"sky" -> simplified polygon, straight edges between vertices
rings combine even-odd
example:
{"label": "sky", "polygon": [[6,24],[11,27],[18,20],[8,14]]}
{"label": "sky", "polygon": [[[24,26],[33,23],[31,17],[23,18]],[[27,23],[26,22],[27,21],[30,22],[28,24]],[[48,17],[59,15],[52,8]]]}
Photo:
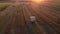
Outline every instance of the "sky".
{"label": "sky", "polygon": [[[15,0],[0,0],[1,1],[17,1]],[[30,0],[18,0],[21,1],[32,1]],[[54,1],[60,1],[60,0],[52,0]],[[50,0],[50,1],[51,1],[51,0]]]}

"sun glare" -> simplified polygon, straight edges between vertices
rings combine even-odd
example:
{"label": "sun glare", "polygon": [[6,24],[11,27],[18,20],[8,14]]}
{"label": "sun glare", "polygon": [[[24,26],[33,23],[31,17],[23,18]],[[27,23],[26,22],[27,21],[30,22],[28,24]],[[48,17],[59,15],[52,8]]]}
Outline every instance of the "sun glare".
{"label": "sun glare", "polygon": [[34,2],[39,3],[43,1],[44,0],[33,0]]}

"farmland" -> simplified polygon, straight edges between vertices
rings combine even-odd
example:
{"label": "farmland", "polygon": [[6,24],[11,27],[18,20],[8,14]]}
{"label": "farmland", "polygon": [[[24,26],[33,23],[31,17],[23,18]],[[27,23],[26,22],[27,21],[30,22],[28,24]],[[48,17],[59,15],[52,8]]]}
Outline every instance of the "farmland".
{"label": "farmland", "polygon": [[[0,3],[0,8],[1,6],[0,11],[0,34],[60,34],[60,11],[59,8],[60,10],[60,5],[55,3],[50,3],[52,2],[48,3],[45,3],[37,5],[33,3],[27,2],[20,2],[18,3]],[[33,22],[30,21],[30,16],[34,16],[33,15],[37,18],[34,19],[37,19]]]}

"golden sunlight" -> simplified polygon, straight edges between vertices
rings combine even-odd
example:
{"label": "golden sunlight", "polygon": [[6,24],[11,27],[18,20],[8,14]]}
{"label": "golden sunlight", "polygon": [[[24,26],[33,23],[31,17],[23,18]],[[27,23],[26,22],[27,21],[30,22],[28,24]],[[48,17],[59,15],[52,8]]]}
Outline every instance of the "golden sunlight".
{"label": "golden sunlight", "polygon": [[34,2],[38,2],[36,3],[42,2],[42,0],[34,0]]}

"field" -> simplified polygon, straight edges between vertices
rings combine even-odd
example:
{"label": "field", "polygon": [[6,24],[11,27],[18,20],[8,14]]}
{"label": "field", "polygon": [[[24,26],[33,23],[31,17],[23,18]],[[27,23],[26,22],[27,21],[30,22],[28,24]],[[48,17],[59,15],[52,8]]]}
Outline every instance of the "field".
{"label": "field", "polygon": [[[1,8],[0,9],[0,34],[60,34],[60,5],[57,3],[52,2],[40,4],[39,5],[37,4],[32,3],[32,4],[29,2],[20,2],[18,3],[0,3]],[[36,19],[33,23],[30,19],[31,16],[35,16],[35,20]],[[12,6],[12,4],[13,4],[13,5]]]}
{"label": "field", "polygon": [[[0,3],[0,32],[3,28],[4,24],[6,24],[5,20],[4,19],[5,19],[8,20],[6,19],[8,15],[4,16],[2,16],[6,14],[4,12],[2,12],[12,4],[13,3],[8,2],[10,3],[4,2],[6,3]],[[3,17],[4,17],[5,18],[3,18]]]}
{"label": "field", "polygon": [[7,3],[0,3],[0,11],[2,11],[8,7],[8,6],[12,4],[13,3],[9,3],[5,2]]}

